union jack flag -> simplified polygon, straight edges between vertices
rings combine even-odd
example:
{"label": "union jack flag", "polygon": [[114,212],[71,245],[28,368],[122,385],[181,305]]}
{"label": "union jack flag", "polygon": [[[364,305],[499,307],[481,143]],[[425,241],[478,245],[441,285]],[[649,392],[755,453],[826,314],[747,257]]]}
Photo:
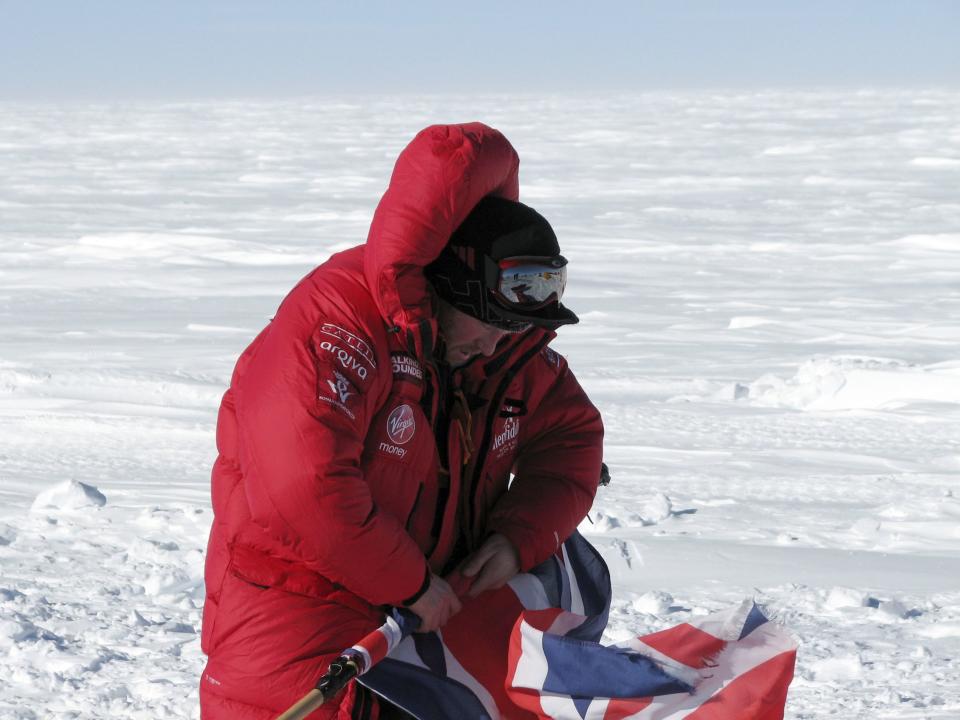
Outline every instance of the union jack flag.
{"label": "union jack flag", "polygon": [[753,602],[614,645],[604,646],[598,643],[608,620],[611,591],[608,569],[597,551],[576,532],[554,557],[500,589],[465,602],[463,609],[439,633],[413,634],[394,619],[348,652],[361,656],[365,670],[359,681],[421,720],[445,718],[499,720],[781,720],[794,668],[796,643],[782,628],[771,622]]}

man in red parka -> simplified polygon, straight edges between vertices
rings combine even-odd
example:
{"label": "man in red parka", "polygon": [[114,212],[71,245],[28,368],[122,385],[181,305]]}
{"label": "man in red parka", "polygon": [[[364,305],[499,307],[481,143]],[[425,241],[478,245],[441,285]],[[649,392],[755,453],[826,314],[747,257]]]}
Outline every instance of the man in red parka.
{"label": "man in red parka", "polygon": [[[439,629],[461,606],[444,577],[455,569],[472,580],[471,595],[500,586],[553,554],[589,511],[601,473],[602,420],[561,357],[547,347],[557,327],[578,320],[561,302],[567,267],[549,223],[518,201],[518,156],[500,132],[478,123],[427,127],[401,153],[364,245],[339,253],[304,278],[284,300],[273,319],[241,356],[221,406],[217,429],[218,456],[212,476],[213,525],[208,546],[202,644],[208,659],[199,688],[204,719],[272,719],[308,691],[333,658],[381,623],[386,606],[406,606],[422,618],[421,630]],[[324,705],[312,718],[377,718],[377,700],[353,682],[338,703]]]}

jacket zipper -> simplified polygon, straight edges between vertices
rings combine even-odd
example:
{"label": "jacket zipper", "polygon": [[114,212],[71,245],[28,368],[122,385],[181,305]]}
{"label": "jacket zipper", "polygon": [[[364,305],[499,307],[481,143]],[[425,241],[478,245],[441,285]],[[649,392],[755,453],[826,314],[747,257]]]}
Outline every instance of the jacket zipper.
{"label": "jacket zipper", "polygon": [[[544,337],[518,359],[518,361],[508,368],[497,388],[489,405],[482,442],[476,456],[477,460],[471,480],[469,491],[465,496],[465,519],[469,524],[469,530],[472,535],[474,521],[473,516],[476,500],[476,495],[487,459],[487,455],[493,432],[493,425],[500,413],[493,412],[502,402],[510,383],[522,368],[551,341],[552,337]],[[470,547],[471,551],[476,548]]]}

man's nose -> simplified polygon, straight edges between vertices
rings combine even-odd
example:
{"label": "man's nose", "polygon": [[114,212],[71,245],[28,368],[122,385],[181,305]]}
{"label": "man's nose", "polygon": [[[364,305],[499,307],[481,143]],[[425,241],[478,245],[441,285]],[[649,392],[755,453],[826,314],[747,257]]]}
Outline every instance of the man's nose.
{"label": "man's nose", "polygon": [[479,346],[482,354],[487,357],[491,356],[493,354],[500,339],[500,334],[496,334],[490,333],[481,338]]}

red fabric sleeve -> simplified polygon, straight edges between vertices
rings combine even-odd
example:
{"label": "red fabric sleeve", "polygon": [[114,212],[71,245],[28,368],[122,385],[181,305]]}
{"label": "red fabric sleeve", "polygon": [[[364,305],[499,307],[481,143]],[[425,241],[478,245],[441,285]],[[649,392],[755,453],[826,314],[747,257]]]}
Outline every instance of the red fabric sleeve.
{"label": "red fabric sleeve", "polygon": [[360,467],[363,441],[385,383],[371,367],[363,379],[347,372],[332,353],[323,350],[300,330],[303,320],[285,320],[281,311],[253,356],[236,392],[241,467],[248,502],[254,522],[300,555],[312,569],[374,604],[398,604],[418,591],[426,571],[426,559],[395,517],[377,511]]}
{"label": "red fabric sleeve", "polygon": [[515,477],[509,489],[495,505],[488,526],[488,531],[503,533],[519,552],[521,570],[526,571],[548,558],[571,535],[590,509],[598,486],[601,469],[603,430],[600,414],[587,397],[565,362],[561,358],[559,372],[541,403],[526,420],[527,426],[519,451]]}

